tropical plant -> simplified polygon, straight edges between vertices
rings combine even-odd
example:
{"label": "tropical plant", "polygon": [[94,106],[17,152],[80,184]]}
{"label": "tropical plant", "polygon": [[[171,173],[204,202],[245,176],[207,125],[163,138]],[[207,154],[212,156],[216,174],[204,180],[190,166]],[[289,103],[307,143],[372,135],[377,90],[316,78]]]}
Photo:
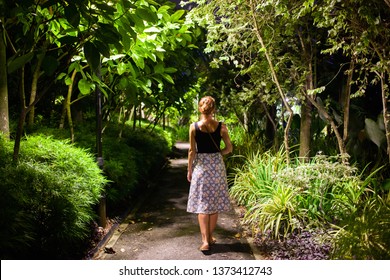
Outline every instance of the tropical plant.
{"label": "tropical plant", "polygon": [[373,259],[382,260],[390,258],[390,234],[389,230],[390,224],[390,209],[389,202],[376,193],[368,190],[367,196],[363,203],[356,205],[358,211],[347,217],[334,233],[334,248],[331,255],[333,259],[362,259],[366,260]]}
{"label": "tropical plant", "polygon": [[281,158],[280,152],[274,156],[269,153],[255,155],[248,159],[242,170],[236,169],[236,176],[230,191],[232,196],[240,205],[244,205],[247,210],[244,220],[253,226],[254,231],[264,232],[271,230],[275,238],[286,235],[297,230],[308,230],[312,228],[328,229],[343,222],[345,218],[356,214],[359,208],[359,204],[364,200],[364,195],[367,185],[368,177],[364,182],[356,172],[356,168],[344,164],[339,157],[328,157],[320,155],[313,158],[311,162],[307,163],[298,160],[293,164],[287,165]]}

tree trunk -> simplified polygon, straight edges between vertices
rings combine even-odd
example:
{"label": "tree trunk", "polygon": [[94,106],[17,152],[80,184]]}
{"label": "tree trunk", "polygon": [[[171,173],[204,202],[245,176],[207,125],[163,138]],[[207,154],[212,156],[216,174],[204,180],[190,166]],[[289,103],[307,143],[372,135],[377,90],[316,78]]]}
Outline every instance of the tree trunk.
{"label": "tree trunk", "polygon": [[309,95],[305,93],[306,98],[314,105],[317,109],[326,119],[330,124],[334,132],[337,139],[339,150],[342,157],[343,162],[347,164],[347,156],[348,156],[346,152],[345,144],[343,141],[342,137],[339,132],[336,124],[325,108],[324,108],[318,103]]}
{"label": "tree trunk", "polygon": [[310,155],[311,141],[311,129],[312,115],[311,110],[312,112],[312,106],[308,99],[306,98],[303,102],[301,108],[301,114],[300,135],[300,143],[299,156],[303,161],[307,161],[308,160]]}
{"label": "tree trunk", "polygon": [[[9,119],[8,96],[7,72],[7,63],[6,50],[5,39],[4,41],[5,36],[3,27],[4,17],[2,13],[0,16],[0,131],[7,137],[9,137]],[[0,0],[1,5],[0,6],[1,14],[4,10],[4,2]]]}
{"label": "tree trunk", "polygon": [[261,103],[262,105],[267,117],[266,128],[265,130],[266,142],[265,144],[267,148],[276,147],[280,146],[279,145],[279,140],[277,136],[277,126],[275,120],[276,113],[276,109],[275,106],[271,106],[269,111],[266,105],[262,101]]}
{"label": "tree trunk", "polygon": [[20,70],[21,72],[20,87],[20,93],[19,93],[21,104],[21,111],[16,132],[14,145],[13,162],[17,163],[19,155],[20,145],[21,139],[23,132],[26,116],[28,112],[28,108],[26,108],[25,91],[25,70],[24,65]]}
{"label": "tree trunk", "polygon": [[136,128],[137,118],[137,107],[135,104],[133,107],[133,130],[137,129]]}
{"label": "tree trunk", "polygon": [[348,142],[347,141],[349,136],[348,134],[349,128],[350,105],[351,85],[352,80],[353,76],[354,66],[354,58],[352,58],[351,61],[349,71],[348,70],[347,82],[344,99],[344,107],[343,111],[344,115],[343,126],[344,124],[343,135],[343,140],[344,144]]}
{"label": "tree trunk", "polygon": [[28,112],[28,108],[24,107],[25,108],[22,108],[18,123],[15,139],[14,145],[13,162],[16,163],[17,163],[19,157],[20,145],[24,127],[26,116]]}
{"label": "tree trunk", "polygon": [[390,121],[390,113],[388,110],[388,101],[389,103],[388,97],[386,91],[386,84],[385,80],[386,74],[382,73],[380,74],[381,84],[382,102],[383,108],[383,113],[385,132],[387,144],[387,152],[389,159],[389,163],[390,161],[390,133],[389,129],[390,129],[389,125]]}
{"label": "tree trunk", "polygon": [[263,38],[261,34],[260,29],[257,23],[256,12],[253,0],[250,0],[250,5],[253,22],[256,35],[265,54],[269,67],[270,67],[271,75],[281,97],[283,103],[289,115],[287,123],[284,132],[284,143],[286,151],[286,155],[287,163],[291,162],[290,161],[290,149],[288,139],[289,141],[289,133],[293,118],[293,112],[290,106],[287,101],[286,97],[282,89],[280,84],[271,58],[264,43]]}
{"label": "tree trunk", "polygon": [[69,86],[68,87],[68,91],[66,101],[65,99],[67,117],[70,130],[71,142],[72,143],[74,143],[74,129],[71,111],[72,98],[73,88],[75,77],[77,72],[78,71],[74,70],[71,77],[71,82]]}
{"label": "tree trunk", "polygon": [[[301,108],[300,138],[300,142],[299,157],[304,161],[308,161],[310,155],[311,141],[311,137],[312,109],[311,104],[307,98],[304,99]],[[306,62],[306,65],[308,72],[306,79],[305,91],[307,92],[314,89],[314,85],[315,79],[313,71],[313,51],[311,47],[307,48],[301,31],[299,29],[298,33],[302,50],[302,60]],[[309,37],[309,42],[311,41]]]}
{"label": "tree trunk", "polygon": [[33,73],[30,97],[29,106],[31,106],[31,110],[29,111],[28,120],[28,126],[32,126],[34,124],[35,112],[35,106],[32,106],[33,102],[34,104],[37,96],[38,81],[41,73],[41,67],[46,51],[44,51],[44,53],[37,56],[37,62],[35,70]]}

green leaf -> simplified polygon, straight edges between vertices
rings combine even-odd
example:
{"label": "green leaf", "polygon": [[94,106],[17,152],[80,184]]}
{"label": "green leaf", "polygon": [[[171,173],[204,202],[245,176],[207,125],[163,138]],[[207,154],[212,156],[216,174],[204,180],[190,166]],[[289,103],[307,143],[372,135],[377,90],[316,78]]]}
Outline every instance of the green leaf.
{"label": "green leaf", "polygon": [[155,1],[151,0],[146,0],[146,2],[148,2],[150,4],[157,6],[161,5]]}
{"label": "green leaf", "polygon": [[137,39],[137,33],[133,30],[135,29],[131,28],[128,30],[135,42]]}
{"label": "green leaf", "polygon": [[160,74],[164,73],[164,67],[163,63],[159,63],[155,65],[154,68],[154,72],[158,74]]}
{"label": "green leaf", "polygon": [[84,45],[84,53],[88,63],[90,66],[93,72],[95,72],[98,67],[100,63],[100,54],[95,45],[90,42],[86,42]]}
{"label": "green leaf", "polygon": [[78,87],[80,91],[83,95],[87,95],[92,91],[95,89],[95,84],[94,84],[88,80],[84,79],[81,79],[78,83]]}
{"label": "green leaf", "polygon": [[174,84],[174,81],[170,75],[163,73],[160,75],[167,81],[172,84]]}
{"label": "green leaf", "polygon": [[107,44],[114,44],[121,40],[121,36],[119,32],[118,32],[116,28],[111,25],[102,23],[99,23],[99,27],[101,27],[97,30],[96,31],[96,35],[101,41],[106,43]]}
{"label": "green leaf", "polygon": [[70,85],[73,83],[73,80],[71,79],[72,78],[67,75],[65,78],[65,85],[69,86]]}
{"label": "green leaf", "polygon": [[30,52],[26,54],[22,56],[21,56],[9,61],[8,64],[8,74],[10,74],[22,67],[27,63],[31,61],[31,60],[34,56],[34,52]]}
{"label": "green leaf", "polygon": [[126,72],[127,72],[127,68],[126,63],[122,62],[121,61],[118,65],[117,70],[119,75],[121,75]]}
{"label": "green leaf", "polygon": [[164,72],[167,73],[173,73],[177,72],[177,69],[173,67],[169,67],[165,68]]}
{"label": "green leaf", "polygon": [[138,68],[143,69],[145,68],[145,65],[144,58],[135,53],[131,53],[133,54],[131,55],[134,61]]}
{"label": "green leaf", "polygon": [[65,36],[58,39],[58,40],[61,44],[62,45],[68,45],[79,42],[79,38],[74,36]]}
{"label": "green leaf", "polygon": [[137,78],[138,77],[138,73],[137,72],[134,68],[131,62],[128,62],[128,67],[130,71],[130,72],[134,78]]}
{"label": "green leaf", "polygon": [[129,82],[127,78],[126,77],[122,77],[124,78],[121,78],[118,85],[121,90],[126,89],[127,85],[128,87]]}
{"label": "green leaf", "polygon": [[178,21],[183,15],[186,12],[183,10],[178,10],[172,15],[171,16],[171,21],[174,22]]}
{"label": "green leaf", "polygon": [[97,40],[93,42],[93,43],[101,54],[105,57],[108,58],[110,57],[110,49],[108,45],[108,44],[105,43]]}
{"label": "green leaf", "polygon": [[[129,14],[128,17],[129,21],[133,23],[135,26],[136,31],[138,27],[143,29],[145,27],[142,19],[135,14]],[[131,32],[130,30],[129,32]]]}
{"label": "green leaf", "polygon": [[68,22],[74,27],[79,27],[80,21],[80,14],[77,8],[73,3],[70,4],[64,8],[65,14],[65,16]]}
{"label": "green leaf", "polygon": [[151,27],[144,30],[145,33],[160,33],[161,31],[162,30],[156,27]]}
{"label": "green leaf", "polygon": [[104,11],[104,14],[107,16],[113,15],[116,11],[116,9],[114,7],[110,6],[105,3],[99,3],[95,2],[94,5],[99,9],[102,11]]}
{"label": "green leaf", "polygon": [[365,130],[368,137],[368,138],[380,148],[383,143],[385,142],[386,138],[384,133],[379,127],[377,123],[374,120],[367,118],[365,120]]}
{"label": "green leaf", "polygon": [[138,8],[136,11],[136,15],[140,18],[147,21],[148,22],[152,23],[156,23],[158,19],[156,14],[151,11],[150,9],[142,8]]}

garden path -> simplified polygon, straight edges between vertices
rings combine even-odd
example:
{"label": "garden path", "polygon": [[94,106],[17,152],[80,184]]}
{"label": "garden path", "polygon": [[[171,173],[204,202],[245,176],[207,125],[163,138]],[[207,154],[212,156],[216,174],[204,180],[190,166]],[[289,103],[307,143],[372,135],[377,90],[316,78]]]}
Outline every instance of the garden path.
{"label": "garden path", "polygon": [[188,143],[176,143],[173,155],[169,160],[169,164],[162,172],[156,184],[148,195],[139,203],[140,207],[128,215],[107,242],[95,255],[93,259],[116,260],[201,260],[205,259],[220,260],[252,260],[256,258],[247,239],[243,237],[239,219],[235,211],[221,214],[218,223],[215,235],[217,242],[206,256],[197,249],[200,245],[200,235],[196,215],[185,212],[189,187],[186,177]]}

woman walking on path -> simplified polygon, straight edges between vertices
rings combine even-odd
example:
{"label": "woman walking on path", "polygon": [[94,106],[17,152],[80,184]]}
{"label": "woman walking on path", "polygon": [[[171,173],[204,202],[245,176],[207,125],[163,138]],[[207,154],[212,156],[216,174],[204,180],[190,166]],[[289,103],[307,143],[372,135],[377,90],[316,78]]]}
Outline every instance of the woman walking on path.
{"label": "woman walking on path", "polygon": [[[202,251],[208,251],[211,245],[215,243],[213,235],[218,219],[218,213],[231,210],[231,206],[229,198],[227,182],[226,171],[222,156],[232,152],[232,146],[226,126],[221,122],[216,121],[213,116],[215,112],[215,101],[211,96],[206,96],[200,100],[198,109],[201,114],[199,121],[190,125],[189,133],[190,145],[188,160],[188,169],[187,178],[190,183],[190,188],[187,209],[188,212],[198,214],[198,220],[200,228],[202,243],[199,249]],[[226,148],[220,150],[220,144],[222,138]]]}

